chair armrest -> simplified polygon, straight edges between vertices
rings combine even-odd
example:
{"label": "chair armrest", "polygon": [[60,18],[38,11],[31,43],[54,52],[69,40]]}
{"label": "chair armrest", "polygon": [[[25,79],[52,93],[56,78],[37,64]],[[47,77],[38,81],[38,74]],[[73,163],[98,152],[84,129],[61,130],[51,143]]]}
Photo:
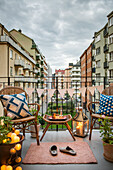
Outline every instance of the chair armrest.
{"label": "chair armrest", "polygon": [[91,107],[93,103],[95,104],[99,104],[99,102],[91,102],[88,104],[88,109],[90,113],[91,116],[93,114],[91,113],[95,114],[95,112],[93,112],[93,110],[89,107]]}
{"label": "chair armrest", "polygon": [[7,111],[6,107],[2,107],[4,108],[4,115],[7,116]]}
{"label": "chair armrest", "polygon": [[37,118],[38,114],[38,113],[40,109],[40,105],[37,103],[28,103],[28,105],[37,105],[38,107],[37,111],[35,111],[37,112],[32,115],[35,115]]}

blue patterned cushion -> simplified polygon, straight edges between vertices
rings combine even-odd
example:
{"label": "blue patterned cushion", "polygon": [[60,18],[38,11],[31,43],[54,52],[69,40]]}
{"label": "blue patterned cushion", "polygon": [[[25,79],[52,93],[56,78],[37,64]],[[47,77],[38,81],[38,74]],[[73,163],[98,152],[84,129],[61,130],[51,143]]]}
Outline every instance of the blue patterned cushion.
{"label": "blue patterned cushion", "polygon": [[8,113],[8,117],[9,116],[13,119],[26,117],[31,115],[29,111],[28,112],[28,107],[26,99],[25,93],[19,93],[21,94],[7,95],[0,95],[1,100],[3,104],[6,108]]}
{"label": "blue patterned cushion", "polygon": [[100,99],[99,105],[100,103],[98,111],[96,113],[98,114],[110,116],[113,116],[113,96],[109,96],[101,94]]}

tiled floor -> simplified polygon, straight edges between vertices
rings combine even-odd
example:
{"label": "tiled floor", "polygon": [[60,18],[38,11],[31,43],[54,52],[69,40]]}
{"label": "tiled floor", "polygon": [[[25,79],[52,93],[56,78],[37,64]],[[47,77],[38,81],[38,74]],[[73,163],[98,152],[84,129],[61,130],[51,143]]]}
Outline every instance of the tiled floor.
{"label": "tiled floor", "polygon": [[[85,138],[80,138],[76,137],[76,140],[82,140],[86,141],[89,145],[94,154],[94,155],[98,162],[98,164],[72,164],[54,165],[37,164],[35,165],[27,165],[21,164],[21,166],[23,169],[24,170],[113,170],[113,163],[111,163],[105,160],[103,156],[103,149],[102,142],[101,140],[99,131],[95,131],[97,130],[93,131],[92,139],[93,140],[89,141],[88,136]],[[43,139],[43,142],[72,142],[73,140],[68,131],[67,130],[65,131],[57,131],[59,132],[53,131],[47,131]],[[22,157],[24,158],[31,143],[36,142],[36,139],[30,137],[30,134],[28,134],[27,133],[26,138],[23,143]],[[40,131],[40,136],[42,135],[42,131]]]}

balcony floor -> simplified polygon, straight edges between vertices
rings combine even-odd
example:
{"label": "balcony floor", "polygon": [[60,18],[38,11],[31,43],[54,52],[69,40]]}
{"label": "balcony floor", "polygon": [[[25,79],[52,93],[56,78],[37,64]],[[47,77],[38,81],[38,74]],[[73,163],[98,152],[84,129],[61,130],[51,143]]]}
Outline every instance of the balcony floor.
{"label": "balcony floor", "polygon": [[[21,166],[23,169],[24,170],[54,170],[52,169],[57,170],[77,170],[112,170],[113,168],[113,163],[111,163],[105,160],[103,156],[103,149],[102,142],[100,136],[100,134],[98,130],[93,130],[92,139],[93,140],[89,141],[88,136],[84,138],[82,138],[76,137],[76,140],[82,140],[86,141],[89,145],[91,149],[92,150],[94,155],[98,162],[98,164],[66,164],[60,165],[62,164],[55,165],[35,164],[33,165],[21,164]],[[57,131],[59,132],[53,131],[47,131],[43,139],[43,142],[72,142],[73,140],[68,131],[67,130],[65,131]],[[26,134],[26,138],[23,143],[22,153],[22,157],[24,158],[31,143],[36,142],[36,139],[30,137],[30,134]],[[40,129],[40,136],[42,135],[42,131]]]}

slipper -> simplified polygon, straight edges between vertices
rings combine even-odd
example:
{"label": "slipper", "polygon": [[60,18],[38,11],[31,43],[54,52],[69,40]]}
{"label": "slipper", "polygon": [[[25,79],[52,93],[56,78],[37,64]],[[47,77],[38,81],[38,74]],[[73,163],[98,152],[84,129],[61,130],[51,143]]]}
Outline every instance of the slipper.
{"label": "slipper", "polygon": [[56,145],[52,145],[50,148],[50,152],[52,156],[56,156],[57,154],[57,146]]}
{"label": "slipper", "polygon": [[76,155],[76,153],[73,149],[68,146],[65,148],[60,148],[59,150],[62,152],[72,155]]}

